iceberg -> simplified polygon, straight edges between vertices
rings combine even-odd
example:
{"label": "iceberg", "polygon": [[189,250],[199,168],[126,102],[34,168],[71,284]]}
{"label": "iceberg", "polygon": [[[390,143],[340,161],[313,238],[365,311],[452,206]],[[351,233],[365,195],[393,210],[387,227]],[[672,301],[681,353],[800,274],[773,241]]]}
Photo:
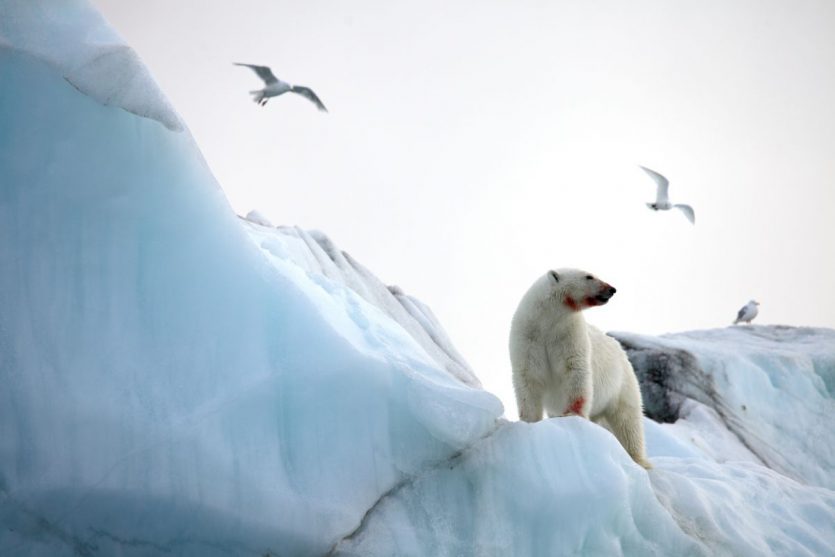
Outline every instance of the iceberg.
{"label": "iceberg", "polygon": [[[445,459],[491,431],[503,407],[494,395],[464,385],[440,367],[402,328],[392,326],[385,314],[342,285],[293,265],[276,266],[249,240],[187,132],[174,133],[158,121],[84,93],[65,79],[64,65],[17,39],[34,29],[48,37],[60,21],[71,20],[80,40],[95,32],[101,20],[73,4],[67,13],[39,16],[64,9],[45,2],[5,6],[0,53],[0,382],[0,553],[17,555],[144,554],[151,550],[203,555],[236,553],[318,555],[355,527],[378,497],[428,464]],[[69,66],[77,54],[65,44]]]}
{"label": "iceberg", "polygon": [[355,555],[835,555],[835,495],[832,474],[835,330],[773,327],[740,327],[656,337],[619,333],[642,381],[649,417],[645,421],[651,472],[635,465],[608,431],[574,416],[531,424],[507,422],[499,399],[485,390],[427,305],[379,279],[321,232],[274,226],[256,211],[243,219],[234,214],[189,133],[136,54],[86,2],[13,1],[0,5],[0,388],[0,555],[31,556],[249,555],[256,556]]}

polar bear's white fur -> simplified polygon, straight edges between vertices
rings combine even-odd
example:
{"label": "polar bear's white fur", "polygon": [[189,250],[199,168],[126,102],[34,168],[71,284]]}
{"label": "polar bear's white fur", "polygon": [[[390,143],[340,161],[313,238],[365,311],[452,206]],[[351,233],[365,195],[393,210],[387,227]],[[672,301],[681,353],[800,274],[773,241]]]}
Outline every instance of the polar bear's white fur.
{"label": "polar bear's white fur", "polygon": [[534,283],[523,297],[513,317],[510,335],[510,350],[513,378],[520,418],[528,422],[540,421],[544,409],[550,417],[575,414],[588,418],[604,426],[613,433],[635,462],[647,468],[651,466],[645,454],[642,420],[642,400],[638,382],[628,358],[619,343],[585,321],[582,311],[587,308],[605,304],[615,292],[615,288],[586,272],[574,269],[560,269],[547,272]]}

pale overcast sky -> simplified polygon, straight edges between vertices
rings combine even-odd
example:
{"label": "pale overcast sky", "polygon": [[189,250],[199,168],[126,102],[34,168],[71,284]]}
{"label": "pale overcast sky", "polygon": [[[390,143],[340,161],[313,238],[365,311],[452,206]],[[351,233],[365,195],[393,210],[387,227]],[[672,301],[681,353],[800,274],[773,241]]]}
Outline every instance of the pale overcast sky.
{"label": "pale overcast sky", "polygon": [[[749,298],[762,302],[756,322],[835,327],[835,4],[831,1],[552,1],[390,2],[94,0],[94,4],[140,54],[191,130],[233,207],[242,215],[255,207],[275,223],[320,229],[389,284],[397,284],[430,305],[488,389],[502,397],[510,417],[516,418],[506,344],[510,319],[520,297],[536,277],[551,267],[582,267],[619,288],[610,305],[587,312],[587,320],[603,328],[653,334],[728,325]],[[248,69],[232,66],[234,61],[267,65],[283,80],[312,87],[331,111],[325,115],[300,96],[286,95],[260,109],[246,94],[262,85]],[[672,201],[692,204],[697,216],[695,228],[679,212],[653,213],[643,205],[654,198],[654,185],[637,165],[658,169],[670,179]]]}

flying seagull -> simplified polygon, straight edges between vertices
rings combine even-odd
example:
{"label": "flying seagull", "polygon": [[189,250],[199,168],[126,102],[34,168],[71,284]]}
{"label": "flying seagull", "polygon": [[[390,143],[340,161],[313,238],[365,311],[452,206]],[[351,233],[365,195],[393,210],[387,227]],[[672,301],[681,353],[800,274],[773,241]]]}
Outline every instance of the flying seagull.
{"label": "flying seagull", "polygon": [[668,193],[669,181],[662,175],[648,168],[640,166],[655,182],[657,186],[656,201],[653,203],[645,203],[649,208],[655,211],[664,210],[669,210],[672,208],[680,209],[691,223],[695,225],[695,214],[693,209],[690,205],[682,204],[671,204],[669,200]]}
{"label": "flying seagull", "polygon": [[736,320],[734,321],[734,325],[740,322],[749,323],[757,316],[758,312],[758,307],[759,303],[755,300],[751,300],[744,306],[739,310]]}
{"label": "flying seagull", "polygon": [[236,65],[251,68],[264,82],[266,86],[262,89],[249,92],[253,95],[253,101],[263,106],[265,106],[269,98],[279,96],[289,91],[300,95],[306,98],[315,104],[320,111],[328,112],[325,106],[312,89],[303,86],[291,85],[276,78],[269,67],[239,63],[233,63]]}

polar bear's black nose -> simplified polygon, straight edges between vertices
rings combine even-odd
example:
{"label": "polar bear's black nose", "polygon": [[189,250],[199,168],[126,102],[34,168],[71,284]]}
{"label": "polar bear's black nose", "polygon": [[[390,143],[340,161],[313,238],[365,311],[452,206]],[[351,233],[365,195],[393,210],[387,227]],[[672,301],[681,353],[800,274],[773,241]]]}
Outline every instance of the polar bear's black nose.
{"label": "polar bear's black nose", "polygon": [[598,296],[598,300],[599,299],[604,302],[607,301],[615,294],[616,290],[615,288],[609,285],[605,285],[607,286],[602,290]]}
{"label": "polar bear's black nose", "polygon": [[604,304],[613,296],[616,291],[616,289],[610,285],[606,284],[603,289],[599,292],[595,298],[599,303]]}

